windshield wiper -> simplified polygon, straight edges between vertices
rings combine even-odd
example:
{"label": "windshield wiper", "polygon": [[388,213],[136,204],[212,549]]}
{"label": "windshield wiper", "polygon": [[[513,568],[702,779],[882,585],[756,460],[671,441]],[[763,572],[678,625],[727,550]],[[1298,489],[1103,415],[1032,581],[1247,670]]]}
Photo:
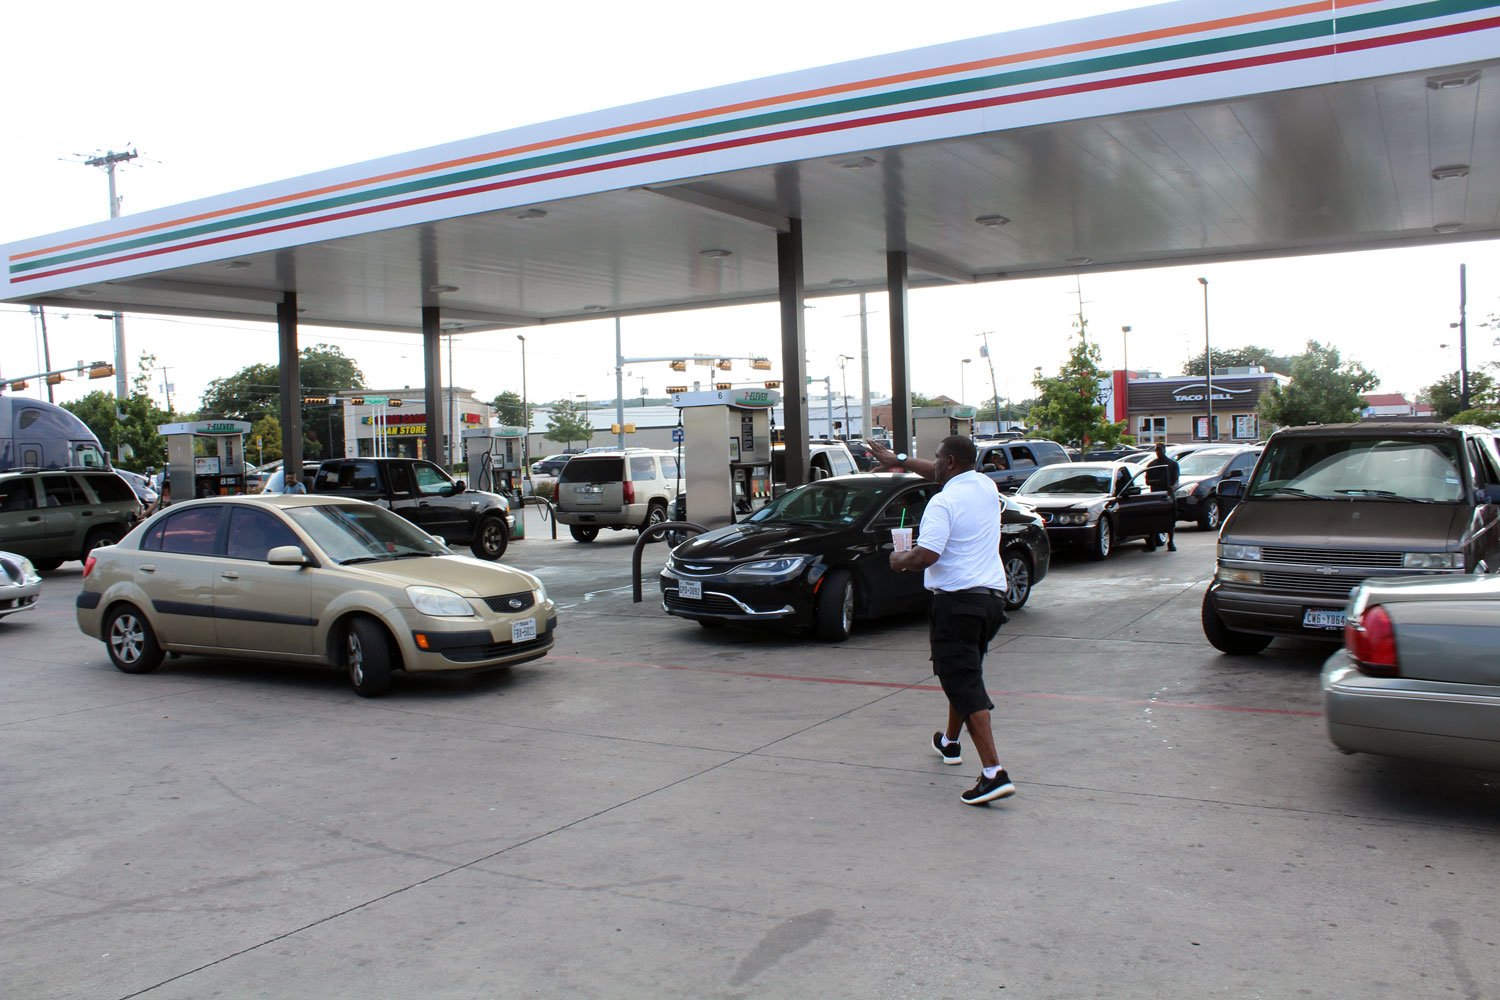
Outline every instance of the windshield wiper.
{"label": "windshield wiper", "polygon": [[1267,490],[1257,491],[1250,496],[1257,498],[1264,498],[1277,495],[1285,495],[1305,499],[1329,499],[1318,495],[1308,493],[1300,488],[1291,486],[1280,486]]}
{"label": "windshield wiper", "polygon": [[371,555],[369,556],[356,557],[343,560],[339,565],[351,565],[376,561],[391,561],[398,557],[394,555]]}
{"label": "windshield wiper", "polygon": [[1367,496],[1376,497],[1383,500],[1393,500],[1402,502],[1425,503],[1434,503],[1432,499],[1412,497],[1398,494],[1388,490],[1370,489],[1339,489],[1334,492],[1348,496]]}

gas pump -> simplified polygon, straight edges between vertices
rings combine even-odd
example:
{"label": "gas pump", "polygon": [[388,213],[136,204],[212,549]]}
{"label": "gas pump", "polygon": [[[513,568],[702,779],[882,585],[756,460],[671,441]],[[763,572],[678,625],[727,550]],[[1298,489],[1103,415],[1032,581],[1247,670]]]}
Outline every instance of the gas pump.
{"label": "gas pump", "polygon": [[925,457],[930,457],[945,437],[959,435],[972,438],[973,424],[978,410],[973,406],[954,404],[955,405],[918,407],[913,410],[915,434],[914,451]]}
{"label": "gas pump", "polygon": [[510,494],[518,487],[524,475],[523,454],[526,429],[518,426],[491,426],[465,429],[462,433],[465,455],[469,470],[469,480],[474,488],[483,491]]}
{"label": "gas pump", "polygon": [[711,528],[735,522],[739,517],[758,510],[772,497],[770,411],[780,400],[779,392],[763,389],[734,389],[676,393],[672,403],[680,409],[685,440],[682,461],[690,519]]}
{"label": "gas pump", "polygon": [[[231,420],[208,420],[158,425],[158,432],[167,439],[168,463],[167,478],[172,498],[177,501],[205,497],[238,495],[246,493],[243,440],[252,428],[249,422]],[[203,456],[196,454],[195,442],[199,439],[205,440]]]}

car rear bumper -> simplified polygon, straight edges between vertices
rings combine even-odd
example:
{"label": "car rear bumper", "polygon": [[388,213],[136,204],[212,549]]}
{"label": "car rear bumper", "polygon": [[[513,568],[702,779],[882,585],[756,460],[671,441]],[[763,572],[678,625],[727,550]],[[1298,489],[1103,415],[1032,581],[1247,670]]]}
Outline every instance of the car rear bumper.
{"label": "car rear bumper", "polygon": [[1327,726],[1331,741],[1342,750],[1392,756],[1479,769],[1500,770],[1500,695],[1491,688],[1399,678],[1368,677],[1355,669],[1342,649],[1325,661],[1322,678]]}

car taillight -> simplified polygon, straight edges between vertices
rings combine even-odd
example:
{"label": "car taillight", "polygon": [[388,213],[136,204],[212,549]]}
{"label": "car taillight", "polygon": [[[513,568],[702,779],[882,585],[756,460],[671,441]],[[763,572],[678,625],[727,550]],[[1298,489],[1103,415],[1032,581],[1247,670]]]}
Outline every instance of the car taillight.
{"label": "car taillight", "polygon": [[1365,609],[1357,624],[1350,622],[1345,627],[1345,647],[1361,672],[1373,676],[1399,676],[1399,669],[1393,624],[1389,615],[1382,606],[1376,605]]}
{"label": "car taillight", "polygon": [[91,554],[85,559],[82,577],[86,580],[95,566],[96,561],[95,557]]}
{"label": "car taillight", "polygon": [[623,484],[623,502],[628,505],[636,503],[633,483],[626,480]]}

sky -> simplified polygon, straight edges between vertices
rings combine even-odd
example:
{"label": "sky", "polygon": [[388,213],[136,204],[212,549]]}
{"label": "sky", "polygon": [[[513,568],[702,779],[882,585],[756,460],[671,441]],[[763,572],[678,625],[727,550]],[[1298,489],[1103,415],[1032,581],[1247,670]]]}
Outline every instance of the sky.
{"label": "sky", "polygon": [[[106,149],[140,151],[117,176],[125,214],[567,115],[866,56],[1143,5],[1122,0],[1074,0],[1042,5],[986,2],[911,4],[873,0],[854,6],[766,0],[749,7],[663,1],[649,6],[583,0],[550,6],[478,2],[262,2],[244,10],[173,0],[136,5],[70,0],[52,5],[15,5],[5,13],[10,44],[0,70],[14,99],[8,103],[0,168],[0,244],[107,218],[107,177],[79,161]],[[991,393],[980,334],[989,333],[999,396],[1025,399],[1036,366],[1053,373],[1065,358],[1080,301],[1105,365],[1174,373],[1204,346],[1202,276],[1209,280],[1209,328],[1214,348],[1252,344],[1294,354],[1311,338],[1332,344],[1379,375],[1382,391],[1415,392],[1455,369],[1460,264],[1468,264],[1469,367],[1500,360],[1499,331],[1478,325],[1500,312],[1500,240],[1434,247],[1141,270],[915,290],[909,297],[913,391],[981,403]],[[152,394],[190,411],[210,380],[277,357],[274,325],[130,315],[125,323],[131,365],[143,350],[156,355]],[[688,342],[699,352],[780,354],[774,304],[624,319],[624,355],[659,355]],[[613,320],[569,324],[566,350],[528,340],[527,383],[535,402],[583,393],[598,401],[615,398]],[[851,296],[813,300],[807,314],[808,373],[859,393],[859,300]],[[421,385],[418,337],[302,326],[302,344],[334,344],[357,361],[372,388]],[[520,387],[520,345],[510,332],[453,337],[454,381],[486,398]],[[89,311],[49,309],[47,323],[53,366],[113,357],[112,326]],[[26,307],[0,303],[0,377],[12,378],[44,369],[38,323]],[[868,297],[872,388],[879,395],[890,386],[883,295]],[[629,366],[626,400],[685,381],[664,364]],[[58,388],[59,403],[113,385],[113,380],[70,382]]]}

